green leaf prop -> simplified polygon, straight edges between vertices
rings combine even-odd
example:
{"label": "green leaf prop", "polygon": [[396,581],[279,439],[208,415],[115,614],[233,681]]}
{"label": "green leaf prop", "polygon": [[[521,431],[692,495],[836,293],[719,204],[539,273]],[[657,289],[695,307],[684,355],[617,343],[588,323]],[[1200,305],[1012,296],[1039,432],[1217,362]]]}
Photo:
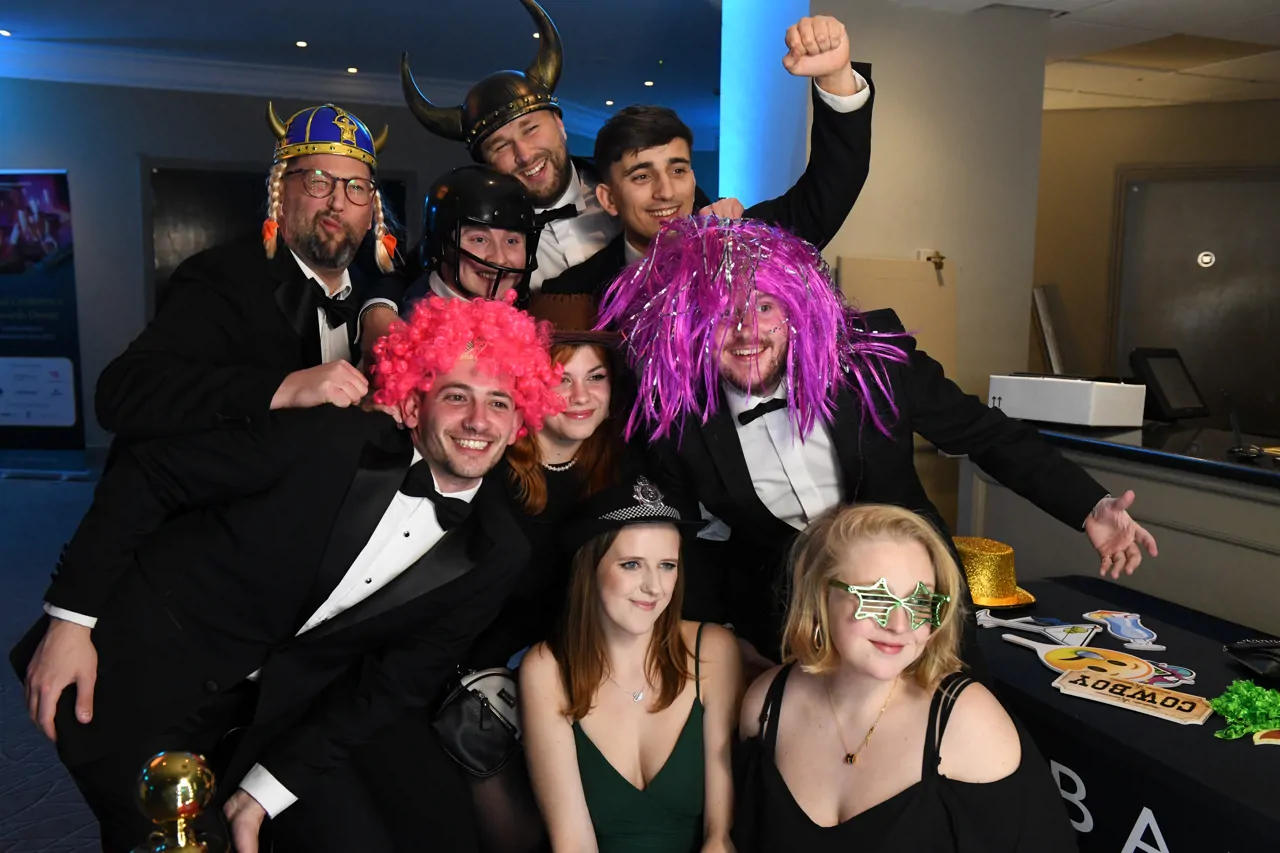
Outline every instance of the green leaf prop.
{"label": "green leaf prop", "polygon": [[1209,701],[1213,710],[1227,721],[1227,728],[1215,733],[1216,738],[1237,739],[1256,732],[1272,729],[1280,729],[1280,691],[1260,687],[1251,681],[1236,680],[1223,694]]}

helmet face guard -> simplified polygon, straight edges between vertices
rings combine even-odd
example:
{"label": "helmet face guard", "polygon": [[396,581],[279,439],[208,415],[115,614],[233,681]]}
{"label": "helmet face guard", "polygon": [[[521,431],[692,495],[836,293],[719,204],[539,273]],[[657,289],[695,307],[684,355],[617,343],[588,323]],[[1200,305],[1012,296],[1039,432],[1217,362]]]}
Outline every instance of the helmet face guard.
{"label": "helmet face guard", "polygon": [[[479,265],[495,272],[494,282],[483,298],[492,300],[497,298],[506,276],[511,276],[515,279],[514,286],[521,301],[528,298],[530,276],[537,267],[536,257],[539,231],[520,228],[505,228],[500,224],[493,224],[469,217],[455,219],[451,236],[446,242],[433,233],[431,242],[438,272],[442,262],[449,261],[452,265],[452,275],[448,278],[442,277],[449,286],[466,296],[473,295],[463,286],[460,275],[461,259],[466,258]],[[523,233],[525,237],[525,258],[523,267],[508,267],[480,257],[462,247],[461,236],[463,228],[469,226],[484,227]],[[447,258],[446,251],[452,249],[453,259]]]}

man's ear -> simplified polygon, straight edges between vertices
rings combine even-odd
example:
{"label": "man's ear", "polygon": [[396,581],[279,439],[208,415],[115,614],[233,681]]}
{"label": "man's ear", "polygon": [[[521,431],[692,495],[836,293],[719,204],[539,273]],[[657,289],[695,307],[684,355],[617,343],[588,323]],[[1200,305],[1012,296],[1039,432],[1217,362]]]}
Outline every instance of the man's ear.
{"label": "man's ear", "polygon": [[507,446],[511,446],[520,436],[521,431],[524,426],[524,417],[522,412],[517,410],[514,417],[513,426],[507,442]]}
{"label": "man's ear", "polygon": [[419,392],[411,392],[400,405],[401,419],[404,426],[409,429],[416,429],[421,421],[423,415],[421,399],[423,395]]}
{"label": "man's ear", "polygon": [[608,214],[615,217],[619,215],[618,207],[614,202],[613,195],[611,190],[606,182],[602,180],[596,187],[595,192],[598,200],[601,205]]}
{"label": "man's ear", "polygon": [[555,120],[562,138],[567,141],[567,132],[565,128],[562,116],[557,113],[555,116]]}

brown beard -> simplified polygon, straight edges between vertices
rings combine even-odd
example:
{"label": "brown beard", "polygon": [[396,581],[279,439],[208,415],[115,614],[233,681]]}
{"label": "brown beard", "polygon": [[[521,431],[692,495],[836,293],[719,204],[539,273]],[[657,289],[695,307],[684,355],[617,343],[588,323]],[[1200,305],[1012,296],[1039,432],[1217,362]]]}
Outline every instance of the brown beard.
{"label": "brown beard", "polygon": [[787,352],[784,348],[770,370],[756,381],[745,385],[733,377],[728,375],[722,369],[720,373],[721,379],[740,394],[756,397],[761,397],[771,393],[776,389],[786,372],[786,360]]}
{"label": "brown beard", "polygon": [[361,236],[356,234],[351,226],[343,221],[341,234],[327,240],[321,231],[320,221],[328,216],[321,210],[312,220],[309,227],[301,235],[294,249],[308,261],[310,265],[326,269],[347,269],[354,259],[361,243]]}
{"label": "brown beard", "polygon": [[[525,185],[528,194],[535,207],[540,208],[548,207],[560,198],[568,188],[571,177],[570,170],[571,166],[568,160],[567,151],[563,146],[557,151],[547,151],[547,169],[553,169],[558,177],[556,181],[540,194],[536,195]],[[518,170],[516,176],[520,178]]]}

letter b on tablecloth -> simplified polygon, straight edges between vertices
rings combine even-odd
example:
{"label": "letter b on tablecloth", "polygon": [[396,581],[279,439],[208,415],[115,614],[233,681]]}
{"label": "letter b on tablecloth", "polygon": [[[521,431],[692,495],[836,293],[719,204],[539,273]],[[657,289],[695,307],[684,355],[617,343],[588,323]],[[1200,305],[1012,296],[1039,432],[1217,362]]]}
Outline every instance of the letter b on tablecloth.
{"label": "letter b on tablecloth", "polygon": [[[1075,806],[1080,812],[1080,820],[1072,818],[1071,822],[1073,827],[1079,832],[1083,833],[1092,832],[1094,825],[1093,815],[1083,803],[1087,792],[1082,779],[1074,771],[1055,761],[1050,760],[1050,768],[1060,793],[1063,799]],[[1068,777],[1073,783],[1073,789],[1069,791],[1063,786],[1063,776]]]}

